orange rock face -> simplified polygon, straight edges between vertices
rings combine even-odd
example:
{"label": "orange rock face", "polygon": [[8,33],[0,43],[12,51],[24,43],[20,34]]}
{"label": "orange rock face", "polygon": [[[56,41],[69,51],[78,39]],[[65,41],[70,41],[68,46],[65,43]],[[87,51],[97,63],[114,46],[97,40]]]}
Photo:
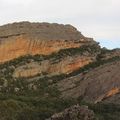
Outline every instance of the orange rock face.
{"label": "orange rock face", "polygon": [[51,53],[56,52],[60,50],[61,49],[74,48],[79,47],[83,44],[77,43],[75,43],[72,41],[65,42],[64,40],[58,40],[54,41],[48,40],[50,41],[42,40],[30,40],[28,36],[25,36],[21,35],[23,36],[9,38],[6,40],[1,41],[0,47],[0,51],[3,51],[0,54],[0,62],[3,62],[8,61],[15,58],[26,55],[30,54],[31,55],[41,54],[46,55],[53,54]]}
{"label": "orange rock face", "polygon": [[[29,36],[21,35],[22,36],[8,38],[5,40],[1,41],[0,47],[0,51],[5,51],[1,53],[0,54],[0,61],[1,63],[7,61],[11,60],[18,57],[28,55],[28,54],[33,55],[40,54],[45,55],[49,55],[53,53],[57,52],[62,49],[75,48],[79,47],[85,44],[80,42],[78,43],[74,42],[74,40],[68,41],[67,42],[64,40],[53,40],[55,41],[49,40],[30,40]],[[43,64],[44,65],[39,66],[39,69],[38,67],[22,71],[18,71],[20,72],[16,73],[17,75],[18,76],[25,77],[37,75],[38,73],[47,72],[47,73],[55,75],[65,73],[67,74],[72,72],[73,71],[78,69],[91,62],[91,58],[82,57],[78,56],[76,56],[71,58],[66,58],[64,59],[60,62],[56,64],[51,64],[50,62],[47,66]],[[46,70],[42,69],[45,67],[43,66],[46,66]]]}
{"label": "orange rock face", "polygon": [[108,92],[106,96],[107,97],[113,96],[114,95],[120,92],[120,89],[118,88],[114,88]]}
{"label": "orange rock face", "polygon": [[[57,52],[63,49],[76,48],[82,47],[83,45],[94,44],[94,42],[92,39],[84,37],[77,29],[70,25],[49,24],[47,23],[34,23],[25,22],[21,23],[16,23],[3,26],[0,27],[0,63],[1,63],[17,58],[21,56],[30,55],[37,55],[35,54],[44,55],[51,55],[52,53],[56,53],[57,55]],[[92,62],[91,58],[89,55],[81,56],[78,52],[78,56],[73,55],[72,57],[68,57],[64,56],[60,62],[56,63],[53,64],[51,60],[43,61],[40,65],[34,62],[23,66],[17,67],[14,73],[15,78],[16,77],[25,77],[34,76],[38,74],[48,73],[50,75],[68,74],[78,69],[91,62]]]}
{"label": "orange rock face", "polygon": [[[15,71],[13,75],[15,77],[30,77],[34,76],[38,74],[39,74],[43,75],[41,74],[46,73],[46,75],[50,76],[62,74],[68,74],[84,66],[85,65],[90,63],[91,62],[92,62],[91,58],[87,57],[86,58],[78,57],[76,58],[67,58],[62,60],[61,62],[53,64],[49,61],[47,60],[44,61],[39,64],[36,62],[32,62],[28,64],[18,67]],[[73,60],[70,60],[71,59]]]}
{"label": "orange rock face", "polygon": [[23,56],[30,54],[32,55],[41,54],[46,55],[51,54],[54,52],[56,52],[62,49],[73,48],[79,47],[87,43],[87,42],[91,42],[91,39],[84,37],[77,29],[70,25],[49,24],[47,23],[34,23],[25,22],[21,23],[18,23],[10,24],[3,26],[0,27],[0,62],[3,62],[11,60],[18,57]]}
{"label": "orange rock face", "polygon": [[88,58],[84,57],[82,58],[76,58],[72,63],[68,64],[69,65],[65,67],[65,69],[67,73],[68,74],[84,66],[85,65],[89,64],[90,62],[94,62],[90,59],[92,58]]}

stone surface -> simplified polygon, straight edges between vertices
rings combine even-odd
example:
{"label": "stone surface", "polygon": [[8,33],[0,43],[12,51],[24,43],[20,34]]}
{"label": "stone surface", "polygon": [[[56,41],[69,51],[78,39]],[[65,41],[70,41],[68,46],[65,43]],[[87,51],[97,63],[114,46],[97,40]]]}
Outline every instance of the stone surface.
{"label": "stone surface", "polygon": [[[80,96],[82,97],[84,101],[93,102],[91,103],[96,103],[104,101],[108,101],[108,103],[110,98],[110,102],[114,103],[115,102],[119,103],[120,99],[119,100],[120,90],[120,73],[119,75],[120,67],[120,61],[116,61],[114,62],[108,63],[104,65],[99,66],[99,67],[92,69],[86,73],[84,74],[82,73],[77,75],[63,80],[56,83],[55,85],[57,85],[59,89],[62,93],[62,95],[61,97],[65,98],[74,97],[72,98],[77,98]],[[118,95],[118,100],[117,98]]]}
{"label": "stone surface", "polygon": [[94,113],[92,112],[94,111],[89,110],[87,106],[82,106],[76,105],[71,107],[67,109],[66,108],[63,112],[55,114],[50,118],[45,120],[97,120],[95,117]]}
{"label": "stone surface", "polygon": [[84,37],[77,29],[70,25],[51,24],[47,23],[36,23],[22,22],[20,23],[16,23],[5,25],[0,27],[0,51],[2,51],[0,54],[0,62],[4,62],[22,56],[30,54],[31,55],[42,54],[47,55],[58,51],[62,49],[73,48],[79,47],[90,42],[94,42],[92,39]]}
{"label": "stone surface", "polygon": [[56,63],[53,64],[51,60],[45,60],[40,63],[34,62],[29,63],[16,68],[13,74],[13,77],[18,77],[16,78],[23,77],[30,77],[34,76],[38,74],[42,74],[41,75],[45,73],[47,74],[45,75],[51,76],[63,74],[68,74],[84,66],[85,65],[91,63],[89,62],[93,62],[94,58],[93,60],[92,57],[88,57],[77,55],[79,56],[74,56],[74,55],[71,57],[67,57],[63,58],[60,62]]}
{"label": "stone surface", "polygon": [[[86,45],[91,45],[95,44],[99,49],[99,45],[93,39],[85,37],[80,33],[77,29],[70,25],[55,24],[43,23],[38,23],[22,22],[20,23],[15,23],[2,26],[0,26],[0,51],[2,51],[0,54],[0,63],[4,63],[5,62],[13,59],[18,58],[21,56],[32,55],[38,55],[36,54],[43,55],[49,55],[56,54],[61,50],[80,48]],[[13,74],[14,77],[30,77],[34,76],[38,74],[49,73],[49,75],[69,74],[70,73],[80,68],[89,63],[94,61],[96,58],[97,52],[92,54],[89,51],[84,53],[82,55],[78,53],[77,55],[76,53],[70,56],[68,55],[63,57],[60,62],[54,63],[54,61],[50,59],[42,61],[41,63],[36,63],[32,62],[28,64],[15,68],[15,70]]]}

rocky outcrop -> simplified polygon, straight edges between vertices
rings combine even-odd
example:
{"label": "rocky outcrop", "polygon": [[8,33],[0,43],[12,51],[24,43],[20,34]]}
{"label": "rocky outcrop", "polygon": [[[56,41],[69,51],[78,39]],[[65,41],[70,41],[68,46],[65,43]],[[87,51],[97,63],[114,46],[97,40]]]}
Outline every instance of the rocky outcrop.
{"label": "rocky outcrop", "polygon": [[45,120],[99,120],[97,119],[96,119],[94,114],[93,111],[89,110],[87,106],[82,106],[76,105],[71,107],[67,109],[66,108],[63,112],[55,114],[50,118]]}
{"label": "rocky outcrop", "polygon": [[41,75],[51,76],[63,74],[68,74],[82,67],[87,64],[89,64],[89,63],[94,61],[94,58],[93,57],[89,57],[81,56],[78,55],[78,56],[67,57],[63,58],[60,62],[56,63],[52,63],[54,62],[51,60],[45,60],[39,63],[37,62],[32,62],[21,66],[16,68],[13,74],[13,77],[18,77],[16,78],[23,77],[31,77],[39,74],[39,75],[43,76]]}
{"label": "rocky outcrop", "polygon": [[[84,72],[77,75],[63,80],[56,83],[55,85],[57,85],[59,90],[62,92],[62,96],[60,97],[67,98],[68,98],[72,96],[73,98],[77,98],[81,96],[81,97],[84,101],[93,102],[91,103],[96,103],[104,101],[109,101],[113,103],[119,101],[120,89],[120,73],[119,75],[120,67],[120,60],[117,60],[113,62],[109,62],[105,64],[90,70],[85,73]],[[116,99],[113,98],[116,97]],[[118,100],[117,98],[118,95]]]}
{"label": "rocky outcrop", "polygon": [[0,51],[2,51],[0,54],[0,62],[4,62],[22,56],[28,55],[28,54],[32,55],[41,54],[46,55],[50,54],[54,52],[57,52],[62,49],[72,48],[76,48],[86,44],[94,43],[94,41],[92,39],[84,37],[77,29],[70,25],[48,24],[50,23],[38,23],[20,22],[22,23],[17,23],[5,25],[0,27]]}
{"label": "rocky outcrop", "polygon": [[55,24],[43,23],[36,23],[22,22],[20,23],[16,23],[5,25],[0,27],[0,51],[2,51],[0,54],[0,63],[4,63],[5,62],[13,59],[18,58],[21,56],[32,55],[32,56],[37,55],[41,55],[48,56],[54,54],[58,54],[59,50],[60,51],[64,53],[65,52],[60,50],[67,50],[71,55],[71,51],[78,48],[77,52],[77,55],[75,51],[71,57],[68,53],[68,55],[61,58],[60,62],[54,63],[54,60],[50,59],[44,60],[42,62],[38,63],[32,62],[28,64],[20,66],[16,68],[13,74],[14,77],[31,77],[36,75],[39,74],[41,75],[45,73],[51,75],[68,74],[78,69],[91,62],[95,61],[96,57],[99,52],[94,53],[90,54],[90,48],[82,53],[82,55],[80,54],[82,49],[80,50],[79,48],[81,48],[84,46],[90,46],[94,45],[98,47],[99,51],[101,49],[100,48],[98,44],[93,39],[85,37],[80,33],[77,29],[70,25]]}

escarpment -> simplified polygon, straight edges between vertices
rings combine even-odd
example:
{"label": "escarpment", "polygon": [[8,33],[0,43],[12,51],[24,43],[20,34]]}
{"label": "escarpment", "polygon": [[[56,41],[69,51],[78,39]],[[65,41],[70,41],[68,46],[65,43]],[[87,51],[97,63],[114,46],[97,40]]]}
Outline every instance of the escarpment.
{"label": "escarpment", "polygon": [[[41,65],[37,65],[33,63],[30,63],[17,68],[12,76],[17,77],[27,77],[34,76],[38,74],[49,73],[49,75],[69,74],[70,73],[78,69],[91,62],[95,61],[96,57],[96,55],[100,52],[100,48],[97,42],[90,38],[84,37],[77,29],[70,25],[55,24],[43,23],[36,23],[22,22],[20,23],[16,23],[5,25],[0,27],[0,51],[2,51],[0,54],[0,62],[3,63],[13,59],[21,57],[21,56],[32,55],[32,56],[37,55],[51,56],[51,58],[45,60],[39,63]],[[60,60],[59,59],[60,54],[63,58],[61,58],[60,62],[55,63],[56,61],[56,60],[52,60],[52,55],[54,55],[54,59],[57,59],[58,62]],[[94,49],[96,49],[96,53],[93,53]],[[88,48],[89,45],[92,48]],[[55,58],[56,55],[58,58]],[[28,68],[29,69],[24,69],[24,68]],[[66,52],[65,54],[64,56],[64,52]],[[71,53],[72,51],[73,55]]]}
{"label": "escarpment", "polygon": [[17,23],[5,25],[0,27],[0,51],[5,51],[0,53],[0,62],[3,62],[11,60],[18,57],[28,55],[28,54],[33,55],[39,54],[48,55],[58,51],[62,49],[73,48],[81,47],[83,45],[95,43],[92,39],[84,37],[77,29],[70,25],[51,24],[45,23],[38,23],[20,22],[22,23]]}
{"label": "escarpment", "polygon": [[32,62],[22,66],[18,67],[13,74],[14,77],[29,77],[34,76],[38,74],[46,74],[46,76],[51,76],[63,74],[68,74],[84,66],[85,65],[91,63],[89,62],[93,62],[93,61],[92,57],[84,57],[86,58],[79,56],[73,56],[76,58],[70,57],[69,57],[62,59],[63,60],[57,63],[51,63],[54,61],[46,60],[39,63],[35,62]]}

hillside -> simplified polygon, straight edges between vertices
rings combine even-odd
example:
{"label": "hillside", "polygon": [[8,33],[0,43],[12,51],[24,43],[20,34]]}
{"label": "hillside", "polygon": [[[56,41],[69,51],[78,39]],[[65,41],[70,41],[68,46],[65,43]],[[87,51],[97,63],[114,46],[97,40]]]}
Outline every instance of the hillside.
{"label": "hillside", "polygon": [[[120,103],[119,105],[120,97],[120,50],[118,49],[111,50],[105,49],[100,47],[99,43],[95,42],[92,38],[84,37],[77,29],[70,25],[57,24],[41,23],[19,22],[21,23],[16,23],[0,26],[0,93],[0,116],[1,120],[44,120],[48,119],[53,120],[66,120],[66,116],[70,114],[70,118],[68,119],[73,120],[120,120]],[[77,118],[73,118],[79,115],[77,114],[81,115]],[[74,108],[77,104],[77,110]],[[71,113],[68,111],[72,111]],[[62,115],[62,117],[58,118]]]}

